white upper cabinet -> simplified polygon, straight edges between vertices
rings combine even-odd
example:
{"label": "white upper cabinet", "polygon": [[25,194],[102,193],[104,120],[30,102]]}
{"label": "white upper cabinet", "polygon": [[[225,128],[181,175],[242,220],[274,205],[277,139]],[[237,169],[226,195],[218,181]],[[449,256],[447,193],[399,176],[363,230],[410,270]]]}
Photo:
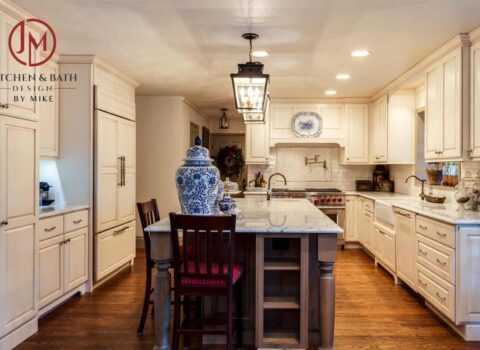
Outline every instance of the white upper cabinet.
{"label": "white upper cabinet", "polygon": [[425,128],[425,157],[427,161],[462,159],[463,155],[463,137],[469,135],[463,135],[463,118],[468,119],[468,111],[463,109],[463,104],[466,99],[468,102],[468,85],[465,85],[465,79],[462,78],[463,67],[468,72],[468,47],[462,46],[448,54],[441,59],[427,70],[426,77],[426,105]]}
{"label": "white upper cabinet", "polygon": [[[39,82],[39,86],[46,88],[52,87],[53,91],[47,93],[52,96],[53,100],[52,102],[46,101],[39,102],[39,116],[40,126],[39,130],[40,154],[41,157],[58,157],[59,153],[59,89],[58,91],[59,83],[57,82],[52,82],[47,80],[47,82]],[[59,74],[59,65],[55,61],[51,60],[38,67],[40,74],[44,74],[47,76]],[[43,94],[48,94],[44,92]]]}
{"label": "white upper cabinet", "polygon": [[345,112],[347,120],[347,137],[345,149],[343,152],[343,163],[368,163],[369,161],[368,143],[369,131],[369,106],[366,104],[347,104],[345,107]]}
{"label": "white upper cabinet", "polygon": [[95,98],[96,108],[127,119],[135,120],[135,86],[133,82],[128,81],[126,77],[121,76],[117,73],[107,69],[101,66],[97,63],[94,68],[94,83],[96,86],[96,94]]}
{"label": "white upper cabinet", "polygon": [[472,46],[471,51],[471,99],[470,132],[470,146],[469,153],[472,158],[480,158],[480,41]]}
{"label": "white upper cabinet", "polygon": [[[35,99],[36,94],[35,90],[36,84],[35,79],[28,79],[27,81],[17,82],[5,81],[0,83],[0,114],[32,120],[38,120],[38,116],[39,112],[38,108],[39,104]],[[4,74],[22,74],[30,75],[38,73],[38,67],[31,67],[20,63],[10,54],[7,43],[11,30],[20,20],[20,18],[15,18],[4,13],[0,13],[0,39],[3,44],[0,50],[0,71]],[[20,51],[21,43],[21,36],[16,32],[12,37],[12,45],[16,50]],[[28,43],[28,35],[32,34],[38,38],[38,34],[30,30],[24,30],[24,43]],[[19,58],[27,62],[29,50],[25,49],[24,51],[18,54]],[[33,57],[33,61],[37,59],[38,55]]]}
{"label": "white upper cabinet", "polygon": [[267,164],[269,161],[269,145],[268,128],[268,124],[248,124],[245,129],[246,141],[246,160],[245,158],[247,164]]}
{"label": "white upper cabinet", "polygon": [[[345,145],[345,129],[344,104],[307,104],[279,102],[272,102],[270,106],[271,111],[270,116],[270,146],[274,146],[281,143],[338,143],[341,145]],[[323,126],[321,134],[317,137],[309,138],[300,138],[295,136],[292,131],[292,119],[297,112],[315,112],[321,117]]]}
{"label": "white upper cabinet", "polygon": [[370,129],[371,133],[370,144],[370,150],[371,154],[370,161],[374,163],[403,164],[413,164],[415,143],[414,137],[415,133],[415,90],[403,90],[389,96],[384,96],[372,104],[370,119],[371,123]]}
{"label": "white upper cabinet", "polygon": [[371,132],[370,144],[371,158],[371,162],[376,163],[383,163],[387,161],[388,147],[387,143],[388,125],[388,97],[386,95],[373,103],[371,107],[371,116],[370,118],[371,124],[370,128]]}

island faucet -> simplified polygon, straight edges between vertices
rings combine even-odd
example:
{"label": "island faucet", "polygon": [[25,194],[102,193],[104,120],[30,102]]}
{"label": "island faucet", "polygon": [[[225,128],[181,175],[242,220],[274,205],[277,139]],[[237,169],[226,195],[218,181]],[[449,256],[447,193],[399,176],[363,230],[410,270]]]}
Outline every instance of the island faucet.
{"label": "island faucet", "polygon": [[405,182],[406,184],[411,177],[412,179],[412,177],[421,182],[421,194],[420,192],[419,196],[423,201],[425,198],[424,187],[425,179],[421,179],[415,175],[411,175],[406,178]]}
{"label": "island faucet", "polygon": [[282,174],[277,172],[269,176],[268,182],[267,195],[267,200],[270,200],[271,196],[271,181],[272,177],[277,176],[275,175],[281,176],[284,180],[284,184],[287,185],[287,181],[285,176]]}

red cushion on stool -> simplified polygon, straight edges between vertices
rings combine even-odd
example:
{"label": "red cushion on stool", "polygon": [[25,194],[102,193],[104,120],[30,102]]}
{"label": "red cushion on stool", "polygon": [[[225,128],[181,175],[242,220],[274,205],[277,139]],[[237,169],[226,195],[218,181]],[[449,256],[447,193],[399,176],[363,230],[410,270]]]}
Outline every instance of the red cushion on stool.
{"label": "red cushion on stool", "polygon": [[[221,279],[216,279],[209,276],[208,278],[199,278],[181,277],[181,284],[185,286],[227,286],[227,281]],[[235,284],[243,274],[245,269],[243,265],[239,264],[235,264],[233,267],[232,276],[232,284]],[[199,262],[199,274],[208,274],[207,270],[207,266],[206,262]],[[195,266],[195,262],[190,261],[186,263],[188,265],[187,272],[192,273],[196,273]],[[218,264],[212,263],[211,270],[211,274],[215,274],[219,272],[218,268]],[[228,265],[224,263],[223,269],[223,273],[226,274],[228,273]],[[181,268],[181,272],[185,272],[184,269],[184,263]],[[223,276],[219,275],[219,278]]]}

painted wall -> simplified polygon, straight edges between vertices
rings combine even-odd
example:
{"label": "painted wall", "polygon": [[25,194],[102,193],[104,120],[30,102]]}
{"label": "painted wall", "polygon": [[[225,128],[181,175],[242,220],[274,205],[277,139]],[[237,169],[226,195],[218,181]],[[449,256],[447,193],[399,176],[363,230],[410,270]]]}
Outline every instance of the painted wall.
{"label": "painted wall", "polygon": [[[179,210],[179,203],[174,178],[176,170],[183,162],[186,150],[189,146],[189,135],[190,121],[199,125],[201,134],[201,128],[208,125],[208,120],[184,101],[184,97],[174,96],[170,97],[158,96],[136,96],[137,133],[137,171],[136,194],[137,201],[146,201],[152,198],[156,198],[158,203],[161,217],[167,216],[169,212]],[[141,235],[141,230],[137,229],[137,235]]]}

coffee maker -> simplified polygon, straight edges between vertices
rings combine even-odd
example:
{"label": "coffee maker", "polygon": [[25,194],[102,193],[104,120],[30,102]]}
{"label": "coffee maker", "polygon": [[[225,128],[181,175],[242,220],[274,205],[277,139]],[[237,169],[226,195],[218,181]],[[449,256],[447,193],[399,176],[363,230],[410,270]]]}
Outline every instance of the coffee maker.
{"label": "coffee maker", "polygon": [[40,187],[39,198],[40,206],[44,206],[49,205],[53,203],[55,199],[54,198],[53,191],[50,191],[51,185],[50,185],[46,182],[40,182],[39,189]]}

